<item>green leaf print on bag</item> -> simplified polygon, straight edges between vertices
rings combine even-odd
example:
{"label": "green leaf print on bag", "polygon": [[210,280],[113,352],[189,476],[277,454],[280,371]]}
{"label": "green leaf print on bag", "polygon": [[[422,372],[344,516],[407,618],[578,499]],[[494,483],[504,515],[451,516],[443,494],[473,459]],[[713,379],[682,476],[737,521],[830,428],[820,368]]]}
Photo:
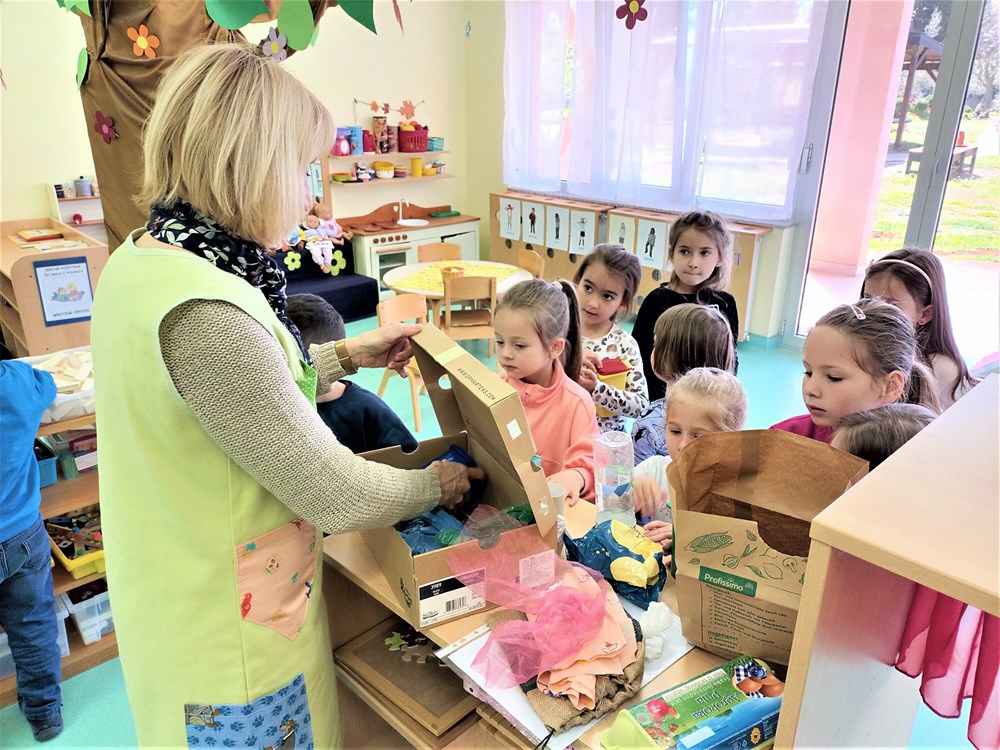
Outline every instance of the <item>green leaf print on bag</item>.
{"label": "green leaf print on bag", "polygon": [[685,546],[685,549],[692,552],[704,554],[729,547],[733,542],[732,538],[728,533],[722,532],[714,532],[697,537]]}

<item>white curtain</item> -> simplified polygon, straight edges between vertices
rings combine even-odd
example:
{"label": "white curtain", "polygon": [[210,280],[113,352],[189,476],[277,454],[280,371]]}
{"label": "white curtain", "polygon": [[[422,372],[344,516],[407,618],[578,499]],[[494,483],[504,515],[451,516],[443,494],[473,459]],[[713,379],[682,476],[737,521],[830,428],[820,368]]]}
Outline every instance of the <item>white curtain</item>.
{"label": "white curtain", "polygon": [[804,140],[827,4],[808,0],[644,0],[647,17],[629,30],[615,12],[623,0],[507,0],[506,10],[504,179],[510,187],[579,197],[616,204],[680,211],[703,206],[748,219],[779,221],[790,218],[795,176]]}

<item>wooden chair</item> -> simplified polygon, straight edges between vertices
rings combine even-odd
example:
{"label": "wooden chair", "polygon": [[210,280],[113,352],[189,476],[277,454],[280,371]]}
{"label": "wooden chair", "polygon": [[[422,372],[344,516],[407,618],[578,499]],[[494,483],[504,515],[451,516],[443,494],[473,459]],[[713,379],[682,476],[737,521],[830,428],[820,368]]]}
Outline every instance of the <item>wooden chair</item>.
{"label": "wooden chair", "polygon": [[458,243],[438,242],[436,243],[430,243],[418,246],[417,251],[417,256],[418,262],[443,261],[454,261],[461,260],[461,247]]}
{"label": "wooden chair", "polygon": [[[427,324],[427,301],[423,294],[407,293],[397,295],[378,304],[376,310],[379,327],[390,323],[415,321],[423,324]],[[411,359],[405,368],[409,385],[414,418],[415,432],[421,432],[421,419],[418,395],[426,391],[419,368],[415,359]],[[391,378],[396,374],[392,369],[386,367],[377,393],[381,399]]]}
{"label": "wooden chair", "polygon": [[[496,305],[496,277],[461,276],[444,280],[444,302],[439,326],[441,330],[455,340],[488,338],[489,357],[494,357],[494,324],[493,315]],[[472,309],[452,309],[456,306],[468,301],[473,301]]]}
{"label": "wooden chair", "polygon": [[521,268],[530,272],[535,279],[539,279],[543,277],[544,273],[545,260],[535,251],[521,248],[518,253],[518,260],[517,265]]}

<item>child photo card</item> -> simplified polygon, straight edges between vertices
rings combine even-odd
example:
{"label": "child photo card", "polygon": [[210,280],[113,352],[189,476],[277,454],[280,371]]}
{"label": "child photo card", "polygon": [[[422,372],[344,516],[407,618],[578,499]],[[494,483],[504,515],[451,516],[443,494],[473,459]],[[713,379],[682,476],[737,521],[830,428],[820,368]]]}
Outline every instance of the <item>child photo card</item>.
{"label": "child photo card", "polygon": [[534,202],[523,202],[521,215],[522,216],[523,241],[527,243],[537,244],[542,245],[545,240],[545,207],[543,204]]}
{"label": "child photo card", "polygon": [[513,240],[520,240],[521,236],[521,202],[517,200],[513,200],[509,198],[503,197],[500,202],[499,216],[500,234],[502,238]]}
{"label": "child photo card", "polygon": [[665,251],[668,228],[668,223],[641,218],[637,220],[636,241],[635,250],[642,266],[660,270],[664,268],[665,260]]}
{"label": "child photo card", "polygon": [[636,254],[635,233],[635,218],[633,217],[610,213],[608,217],[608,242],[614,244],[622,245],[629,253]]}
{"label": "child photo card", "polygon": [[571,211],[570,215],[571,233],[572,241],[568,249],[571,253],[586,254],[592,250],[595,244],[597,216],[594,212],[586,211]]}
{"label": "child photo card", "polygon": [[548,248],[565,251],[569,249],[568,233],[570,232],[570,216],[569,209],[562,206],[546,205],[546,239],[545,244]]}

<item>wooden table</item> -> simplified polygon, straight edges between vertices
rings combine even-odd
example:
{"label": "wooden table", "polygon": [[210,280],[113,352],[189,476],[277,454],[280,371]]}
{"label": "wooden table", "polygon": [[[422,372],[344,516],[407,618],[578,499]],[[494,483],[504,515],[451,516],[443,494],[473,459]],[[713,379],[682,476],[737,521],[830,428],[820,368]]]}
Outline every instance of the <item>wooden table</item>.
{"label": "wooden table", "polygon": [[[977,145],[966,145],[953,147],[950,168],[952,177],[973,176],[977,152]],[[910,170],[913,162],[920,163],[922,156],[922,147],[917,147],[909,150],[905,170],[905,175],[916,170]],[[966,159],[971,159],[967,169],[965,169]]]}
{"label": "wooden table", "polygon": [[440,312],[444,296],[443,283],[438,275],[421,283],[416,283],[408,278],[425,270],[446,267],[464,267],[468,276],[497,276],[497,295],[498,299],[515,284],[533,278],[530,272],[510,264],[488,261],[433,261],[406,265],[387,271],[383,278],[384,284],[397,293],[416,293],[424,295],[432,305],[432,324],[437,325],[440,319]]}

